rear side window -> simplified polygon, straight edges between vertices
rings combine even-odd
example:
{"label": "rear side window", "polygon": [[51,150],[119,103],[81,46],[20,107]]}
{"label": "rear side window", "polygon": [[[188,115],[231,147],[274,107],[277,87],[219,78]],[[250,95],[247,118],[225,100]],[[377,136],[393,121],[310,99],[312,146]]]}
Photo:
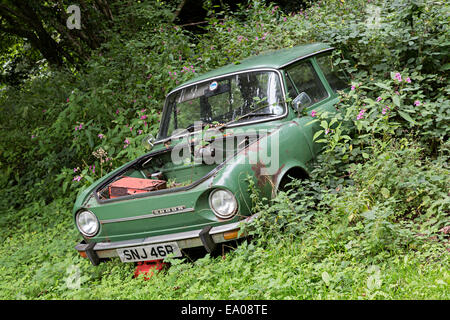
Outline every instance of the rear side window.
{"label": "rear side window", "polygon": [[327,92],[310,62],[303,62],[295,66],[291,67],[286,70],[289,78],[291,79],[296,89],[296,93],[294,96],[294,91],[292,87],[288,86],[289,95],[294,97],[299,94],[303,92],[307,93],[311,100],[311,105],[316,103],[322,100],[328,96]]}
{"label": "rear side window", "polygon": [[329,55],[324,55],[316,58],[316,60],[323,73],[329,84],[332,90],[335,92],[346,89],[349,85],[350,79],[349,75],[337,64],[333,64],[332,54],[327,54]]}

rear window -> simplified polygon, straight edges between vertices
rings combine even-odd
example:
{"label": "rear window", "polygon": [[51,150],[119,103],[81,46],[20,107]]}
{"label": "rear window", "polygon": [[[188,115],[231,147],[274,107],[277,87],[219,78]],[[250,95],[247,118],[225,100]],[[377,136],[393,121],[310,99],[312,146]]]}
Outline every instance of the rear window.
{"label": "rear window", "polygon": [[328,95],[323,85],[310,62],[306,61],[289,68],[287,70],[288,78],[293,82],[288,81],[288,90],[290,98],[295,98],[299,94],[303,92],[309,96],[311,100],[311,105],[316,103],[326,98]]}
{"label": "rear window", "polygon": [[332,54],[328,54],[315,58],[322,71],[332,90],[336,92],[339,90],[343,90],[349,87],[350,80],[350,76],[348,74],[345,70],[341,68],[339,64],[333,62]]}

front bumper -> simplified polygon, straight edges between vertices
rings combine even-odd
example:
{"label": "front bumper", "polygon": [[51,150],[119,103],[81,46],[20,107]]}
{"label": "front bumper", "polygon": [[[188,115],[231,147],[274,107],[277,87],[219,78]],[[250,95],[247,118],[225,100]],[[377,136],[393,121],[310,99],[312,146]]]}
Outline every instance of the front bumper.
{"label": "front bumper", "polygon": [[217,244],[244,237],[244,233],[233,238],[228,239],[226,234],[240,229],[240,224],[252,221],[257,215],[255,214],[240,221],[215,227],[206,227],[202,229],[165,235],[149,237],[145,238],[114,242],[85,243],[84,240],[74,247],[81,253],[84,252],[93,265],[99,265],[100,259],[118,257],[117,249],[140,246],[157,244],[169,242],[177,242],[180,249],[185,249],[199,247],[204,247],[207,252],[212,252]]}

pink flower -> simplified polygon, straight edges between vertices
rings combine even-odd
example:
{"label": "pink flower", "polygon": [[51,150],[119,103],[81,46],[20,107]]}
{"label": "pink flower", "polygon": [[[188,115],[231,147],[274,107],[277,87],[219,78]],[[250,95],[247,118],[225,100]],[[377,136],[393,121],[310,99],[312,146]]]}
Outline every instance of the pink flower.
{"label": "pink flower", "polygon": [[105,138],[104,137],[103,134],[98,134],[98,138],[101,139]]}
{"label": "pink flower", "polygon": [[129,144],[130,143],[128,139],[125,139],[124,142],[125,144]]}
{"label": "pink flower", "polygon": [[390,110],[389,106],[386,105],[383,109],[382,112],[383,115],[387,113],[388,110]]}
{"label": "pink flower", "polygon": [[414,103],[415,106],[420,106],[421,104],[422,103],[418,100],[417,99]]}
{"label": "pink flower", "polygon": [[395,77],[397,80],[397,81],[401,82],[402,80],[401,74],[400,73],[396,73],[395,76]]}
{"label": "pink flower", "polygon": [[138,134],[141,135],[143,131],[144,130],[138,130]]}
{"label": "pink flower", "polygon": [[116,112],[116,114],[119,114],[119,109],[117,109]]}
{"label": "pink flower", "polygon": [[315,117],[317,113],[314,109],[311,113],[311,116],[314,117]]}
{"label": "pink flower", "polygon": [[66,100],[67,103],[70,101],[68,97]]}
{"label": "pink flower", "polygon": [[73,171],[74,173],[78,171],[78,168],[74,168]]}
{"label": "pink flower", "polygon": [[353,91],[354,91],[356,87],[353,85],[351,87],[352,92]]}
{"label": "pink flower", "polygon": [[74,181],[79,181],[83,178],[80,176],[75,176],[73,180]]}
{"label": "pink flower", "polygon": [[405,81],[408,83],[411,83],[411,80],[408,76]]}
{"label": "pink flower", "polygon": [[379,96],[376,100],[378,102],[382,100],[383,99]]}
{"label": "pink flower", "polygon": [[146,115],[142,115],[140,118],[142,120],[144,120],[148,117]]}
{"label": "pink flower", "polygon": [[360,120],[364,118],[364,114],[366,110],[365,109],[361,109],[357,117],[357,120]]}

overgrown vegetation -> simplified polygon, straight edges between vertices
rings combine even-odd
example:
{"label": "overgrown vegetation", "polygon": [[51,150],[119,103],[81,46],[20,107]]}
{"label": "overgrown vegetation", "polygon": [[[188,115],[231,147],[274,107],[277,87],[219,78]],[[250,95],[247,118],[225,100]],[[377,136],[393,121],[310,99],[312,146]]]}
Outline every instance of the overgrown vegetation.
{"label": "overgrown vegetation", "polygon": [[[0,297],[4,299],[305,299],[449,299],[449,239],[450,227],[449,135],[450,111],[448,99],[449,37],[447,3],[428,0],[370,1],[328,0],[312,4],[307,10],[293,13],[282,12],[277,6],[256,1],[240,6],[236,12],[214,12],[211,3],[204,2],[210,13],[204,35],[190,34],[172,23],[174,8],[159,1],[145,1],[112,8],[115,22],[107,39],[77,72],[43,68],[20,86],[4,86],[0,91],[1,120],[0,181],[3,196],[1,200]],[[144,134],[156,133],[164,95],[172,88],[197,74],[264,51],[322,40],[336,46],[336,55],[353,77],[352,90],[341,98],[338,114],[315,114],[323,130],[314,138],[326,146],[308,180],[293,182],[291,191],[281,193],[268,204],[251,188],[255,210],[261,217],[246,230],[254,237],[222,257],[207,256],[195,261],[172,259],[170,268],[147,281],[132,278],[134,265],[112,260],[94,268],[73,249],[79,237],[72,220],[71,209],[76,193],[112,169],[144,152],[141,141]]]}

